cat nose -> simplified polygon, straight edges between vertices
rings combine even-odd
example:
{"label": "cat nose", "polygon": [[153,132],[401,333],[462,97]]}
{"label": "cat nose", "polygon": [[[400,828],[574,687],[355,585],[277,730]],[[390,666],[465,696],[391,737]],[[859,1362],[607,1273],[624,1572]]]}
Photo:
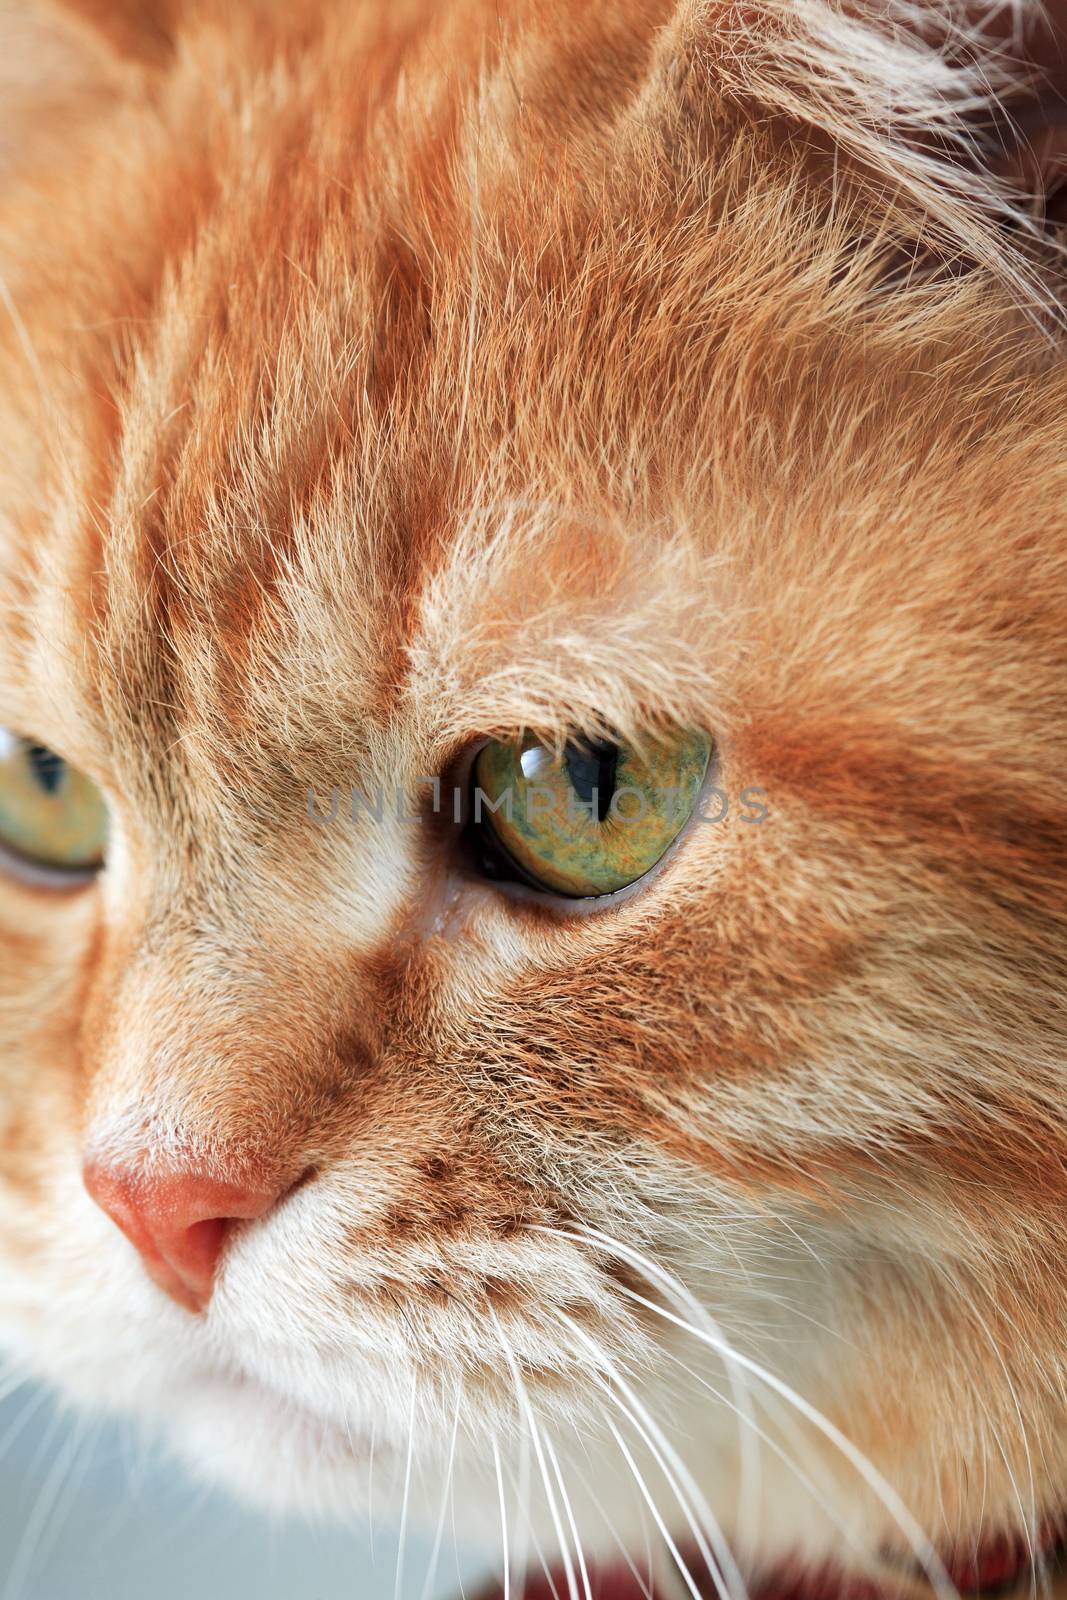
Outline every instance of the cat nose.
{"label": "cat nose", "polygon": [[223,1180],[192,1170],[148,1171],[90,1160],[84,1170],[84,1182],[91,1197],[131,1240],[153,1280],[180,1305],[195,1312],[203,1311],[210,1300],[224,1246],[235,1225],[262,1217],[272,1208],[283,1192]]}

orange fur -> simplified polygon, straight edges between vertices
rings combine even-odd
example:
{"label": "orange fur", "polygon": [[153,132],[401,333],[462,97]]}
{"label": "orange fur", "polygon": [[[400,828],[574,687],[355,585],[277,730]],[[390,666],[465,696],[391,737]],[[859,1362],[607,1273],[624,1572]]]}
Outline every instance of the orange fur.
{"label": "orange fur", "polygon": [[[625,1295],[640,1279],[575,1225],[621,1237],[691,1283],[722,1329],[851,1434],[936,1544],[1062,1513],[1067,1493],[1065,1010],[1067,532],[1058,256],[972,159],[967,106],[1007,69],[1001,57],[967,67],[968,16],[883,16],[818,0],[715,7],[695,0],[485,0],[62,6],[0,7],[12,30],[0,134],[0,723],[41,740],[94,777],[112,804],[116,842],[98,885],[63,897],[0,879],[0,1328],[16,1358],[77,1394],[157,1421],[192,1458],[267,1500],[345,1511],[365,1492],[367,1437],[401,1468],[412,1419],[427,1463],[446,1457],[455,1406],[467,1408],[458,1472],[474,1517],[489,1494],[488,1432],[518,1451],[513,1358],[549,1431],[577,1422],[602,1449],[596,1471],[623,1508],[636,1494],[606,1431],[596,1363],[563,1317],[633,1368],[670,1429],[681,1358],[726,1388],[729,1368]],[[314,829],[304,809],[308,785],[417,790],[488,735],[613,727],[638,737],[666,724],[708,728],[731,786],[766,790],[767,824],[694,827],[643,891],[590,916],[561,917],[461,875],[444,830],[397,821]],[[677,1443],[747,1562],[906,1551],[901,1521],[824,1436],[757,1391],[759,1425],[811,1466],[816,1498],[769,1452],[754,1524],[734,1416],[696,1387]],[[206,1320],[166,1303],[79,1186],[85,1152],[299,1185],[273,1217],[236,1237]]]}

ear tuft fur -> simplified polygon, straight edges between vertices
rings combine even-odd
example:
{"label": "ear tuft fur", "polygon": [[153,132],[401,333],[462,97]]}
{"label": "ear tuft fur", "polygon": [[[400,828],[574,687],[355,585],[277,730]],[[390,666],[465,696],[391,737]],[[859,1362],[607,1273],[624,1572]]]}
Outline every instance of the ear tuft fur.
{"label": "ear tuft fur", "polygon": [[994,40],[1001,42],[1010,77],[1014,80],[992,109],[986,138],[991,168],[1028,209],[1037,224],[1055,228],[1067,221],[1067,0],[1052,0],[1046,5],[1028,4],[1018,11],[1011,8],[991,16],[986,28]]}
{"label": "ear tuft fur", "polygon": [[1067,0],[1055,0],[1051,10],[1032,0],[741,0],[721,4],[692,0],[677,15],[672,45],[693,65],[706,67],[717,90],[763,122],[769,117],[810,136],[814,147],[833,155],[835,173],[856,180],[871,199],[870,213],[885,216],[899,260],[981,263],[1007,282],[1028,306],[1058,313],[1058,294],[1050,287],[1062,254],[1060,242],[1048,229],[1059,221],[1060,189],[1067,152]]}

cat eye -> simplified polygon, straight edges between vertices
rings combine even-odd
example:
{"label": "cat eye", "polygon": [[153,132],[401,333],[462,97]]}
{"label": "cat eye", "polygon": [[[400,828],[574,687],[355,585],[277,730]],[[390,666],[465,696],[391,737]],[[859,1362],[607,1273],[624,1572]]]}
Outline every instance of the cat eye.
{"label": "cat eye", "polygon": [[610,739],[569,741],[559,750],[530,735],[516,742],[488,741],[474,760],[470,801],[471,827],[483,869],[491,877],[508,878],[570,899],[610,895],[638,881],[655,866],[684,827],[698,802],[712,755],[712,740],[702,732],[686,731],[641,748]]}
{"label": "cat eye", "polygon": [[99,870],[103,863],[108,831],[108,811],[104,800],[94,783],[47,747],[0,728],[0,848],[14,865],[40,869],[57,882],[85,881]]}

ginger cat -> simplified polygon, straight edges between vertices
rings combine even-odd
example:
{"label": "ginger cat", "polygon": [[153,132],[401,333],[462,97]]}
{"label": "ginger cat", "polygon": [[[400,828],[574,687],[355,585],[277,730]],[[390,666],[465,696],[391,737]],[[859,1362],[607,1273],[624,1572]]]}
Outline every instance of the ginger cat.
{"label": "ginger cat", "polygon": [[142,1419],[199,1470],[272,1507],[351,1517],[376,1493],[431,1528],[453,1496],[464,1527],[500,1540],[511,1594],[547,1565],[563,1600],[587,1600],[613,1562],[647,1563],[658,1594],[735,1598],[789,1569],[810,1595],[861,1583],[908,1593],[1050,1583],[1067,1503],[1067,381],[1061,344],[1059,26],[1044,14],[839,0],[175,0],[174,5],[3,3],[0,28],[0,1336],[12,1364],[78,1400]]}

